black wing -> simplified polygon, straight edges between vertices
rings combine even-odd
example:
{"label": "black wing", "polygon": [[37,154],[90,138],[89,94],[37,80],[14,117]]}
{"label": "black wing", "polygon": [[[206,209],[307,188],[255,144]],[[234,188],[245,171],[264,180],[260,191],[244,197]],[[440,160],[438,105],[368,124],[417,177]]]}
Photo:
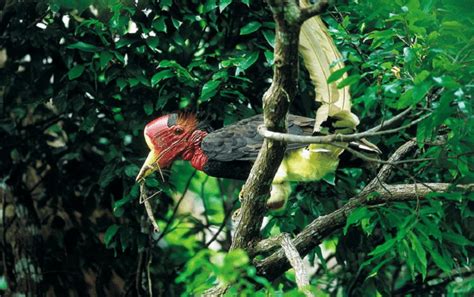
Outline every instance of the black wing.
{"label": "black wing", "polygon": [[[200,147],[210,160],[225,162],[236,161],[251,161],[255,160],[263,142],[263,137],[258,134],[257,130],[258,126],[263,124],[263,115],[256,115],[210,133],[203,140]],[[288,127],[289,133],[299,135],[312,135],[314,123],[314,119],[293,115],[288,115]],[[289,144],[286,150],[292,150],[306,146],[305,144]]]}

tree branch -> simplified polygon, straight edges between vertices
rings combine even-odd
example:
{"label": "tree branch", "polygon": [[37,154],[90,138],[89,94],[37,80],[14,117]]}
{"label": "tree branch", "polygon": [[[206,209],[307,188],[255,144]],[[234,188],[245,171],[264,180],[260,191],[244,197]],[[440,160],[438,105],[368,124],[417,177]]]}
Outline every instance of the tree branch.
{"label": "tree branch", "polygon": [[[267,0],[268,4],[272,12],[275,25],[274,70],[272,84],[263,96],[263,111],[265,130],[285,133],[287,125],[286,119],[291,98],[296,96],[298,83],[299,61],[298,47],[300,30],[302,22],[301,11],[297,0]],[[251,170],[246,182],[243,187],[240,194],[241,204],[241,219],[236,229],[230,250],[243,249],[248,252],[251,258],[254,246],[259,239],[261,226],[266,210],[266,201],[269,196],[271,183],[282,160],[286,149],[286,142],[270,139],[264,139],[262,147]],[[317,4],[322,6],[306,11],[306,17],[322,12],[327,5],[327,1],[321,1]],[[217,286],[207,291],[204,295],[222,295],[226,290],[226,286]]]}
{"label": "tree branch", "polygon": [[295,271],[295,275],[296,281],[298,287],[306,296],[310,297],[314,296],[308,288],[309,286],[309,281],[307,273],[302,259],[288,234],[285,233],[281,235],[281,239],[280,244],[284,252],[286,257]]}
{"label": "tree branch", "polygon": [[[380,131],[380,129],[387,125],[380,125],[366,131],[357,133],[349,134],[333,134],[321,136],[306,136],[298,135],[269,131],[266,127],[262,126],[258,126],[258,133],[267,139],[271,139],[284,142],[291,143],[318,144],[331,144],[337,142],[348,142],[374,136],[378,136],[386,134],[390,134],[395,133],[410,127],[416,124],[430,116],[432,114],[427,114],[405,125],[396,128]],[[390,118],[389,122],[393,121]]]}
{"label": "tree branch", "polygon": [[300,22],[302,23],[308,19],[314,16],[318,15],[322,13],[327,9],[329,2],[328,0],[319,0],[314,4],[310,6],[305,8],[301,8],[301,14],[299,18]]}
{"label": "tree branch", "polygon": [[396,162],[401,159],[407,154],[414,148],[416,147],[416,140],[410,140],[402,145],[389,157],[388,161],[389,163],[382,166],[378,172],[376,176],[362,191],[370,191],[374,189],[379,185],[387,181],[390,176],[394,166],[390,163]]}
{"label": "tree branch", "polygon": [[[300,10],[296,1],[268,0],[276,25],[276,37],[274,53],[274,72],[272,84],[263,97],[263,106],[264,122],[266,129],[273,131],[286,132],[286,117],[290,101],[296,94],[296,90],[298,83],[298,47],[300,26],[298,19]],[[231,250],[240,248],[249,251],[260,235],[260,230],[263,218],[266,211],[266,200],[269,196],[271,182],[283,158],[287,143],[270,139],[265,139],[247,180],[240,194],[240,198],[242,202],[241,211],[241,219],[234,235]]]}
{"label": "tree branch", "polygon": [[[345,226],[347,218],[353,210],[359,207],[367,205],[375,205],[384,204],[392,202],[398,202],[415,201],[424,197],[430,193],[437,192],[446,192],[456,185],[445,183],[429,183],[425,185],[418,184],[384,185],[368,191],[364,191],[359,195],[350,199],[344,206],[327,215],[321,216],[316,219],[307,226],[293,239],[293,243],[297,249],[301,256],[305,256],[314,248],[320,244],[322,240],[337,230]],[[261,261],[255,261],[258,273],[270,279],[273,279],[280,275],[290,267],[289,263],[285,255],[283,250],[280,249]],[[466,191],[470,191],[474,190],[474,184],[467,184],[465,185],[457,185],[456,187]],[[272,247],[261,243],[256,246],[265,246],[267,250]],[[373,193],[379,193],[375,197],[371,197]]]}

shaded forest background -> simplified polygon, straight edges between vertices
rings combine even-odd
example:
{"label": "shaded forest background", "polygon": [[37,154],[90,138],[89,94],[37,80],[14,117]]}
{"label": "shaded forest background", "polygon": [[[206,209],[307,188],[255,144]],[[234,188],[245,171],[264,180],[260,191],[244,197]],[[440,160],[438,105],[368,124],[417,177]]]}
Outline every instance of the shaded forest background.
{"label": "shaded forest background", "polygon": [[[268,294],[299,296],[291,270],[273,281],[260,277],[243,251],[225,252],[231,244],[231,211],[237,208],[240,182],[210,178],[181,161],[166,173],[170,183],[162,184],[157,177],[147,179],[147,187],[164,192],[153,204],[162,233],[154,234],[139,199],[139,189],[134,179],[148,151],[142,135],[144,124],[162,114],[179,110],[196,111],[217,128],[261,112],[261,97],[271,83],[275,24],[265,3],[257,1],[112,1],[16,1],[0,1],[0,128],[1,260],[0,294],[23,293],[29,296],[147,296],[151,292],[159,296],[196,295],[213,285],[216,280],[232,283],[242,296],[264,296]],[[398,166],[391,179],[392,183],[439,182],[458,184],[473,183],[474,123],[472,105],[473,13],[470,1],[375,0],[371,1],[338,1],[322,16],[346,63],[349,77],[340,84],[351,86],[354,113],[361,117],[360,131],[369,128],[412,106],[412,118],[421,112],[432,114],[416,126],[393,135],[370,138],[384,153],[384,160],[404,142],[414,138],[418,145],[411,157],[427,160]],[[320,296],[356,296],[445,294],[449,296],[468,295],[474,291],[472,272],[474,193],[454,189],[449,193],[429,195],[426,200],[360,208],[350,215],[345,228],[334,233],[307,256],[312,268],[311,281]],[[316,218],[340,207],[373,178],[374,169],[346,166],[319,183],[297,184],[284,214],[269,215],[262,232],[265,237],[283,232],[295,235]],[[302,66],[298,97],[293,99],[292,113],[314,117],[314,89]]]}

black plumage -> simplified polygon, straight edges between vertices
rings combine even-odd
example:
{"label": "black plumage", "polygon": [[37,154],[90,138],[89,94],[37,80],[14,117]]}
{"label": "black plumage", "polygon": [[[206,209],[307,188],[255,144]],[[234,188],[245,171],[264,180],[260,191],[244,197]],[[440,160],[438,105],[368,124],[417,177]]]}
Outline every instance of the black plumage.
{"label": "black plumage", "polygon": [[[263,143],[263,137],[257,133],[258,126],[263,125],[263,115],[256,115],[210,133],[204,138],[201,144],[201,148],[208,158],[208,162],[204,167],[204,172],[212,176],[239,179],[246,179],[253,163]],[[289,114],[288,117],[288,132],[292,134],[301,135],[312,135],[314,123],[314,119]],[[287,151],[297,149],[306,146],[305,144],[295,143],[288,145]]]}

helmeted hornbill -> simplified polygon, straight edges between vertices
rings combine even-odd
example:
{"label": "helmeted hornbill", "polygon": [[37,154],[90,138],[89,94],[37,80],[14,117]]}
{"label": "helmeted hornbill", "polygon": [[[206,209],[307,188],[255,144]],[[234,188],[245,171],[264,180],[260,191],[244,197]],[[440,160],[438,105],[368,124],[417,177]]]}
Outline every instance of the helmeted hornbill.
{"label": "helmeted hornbill", "polygon": [[[257,133],[257,127],[263,124],[263,115],[256,115],[215,131],[211,132],[201,128],[195,114],[178,114],[174,113],[160,117],[147,124],[144,130],[144,136],[150,152],[137,177],[137,181],[142,180],[158,168],[165,168],[170,166],[174,160],[181,159],[189,161],[193,167],[204,172],[210,176],[237,179],[246,179],[261,147],[263,142],[263,137]],[[307,145],[299,143],[290,143],[287,147],[286,155],[279,168],[273,181],[271,195],[267,205],[272,209],[279,209],[283,207],[290,193],[290,181],[310,181],[319,180],[329,173],[335,171],[338,164],[338,158],[344,149],[319,144],[315,145]],[[297,135],[313,135],[314,119],[290,114],[288,118],[288,132]]]}

